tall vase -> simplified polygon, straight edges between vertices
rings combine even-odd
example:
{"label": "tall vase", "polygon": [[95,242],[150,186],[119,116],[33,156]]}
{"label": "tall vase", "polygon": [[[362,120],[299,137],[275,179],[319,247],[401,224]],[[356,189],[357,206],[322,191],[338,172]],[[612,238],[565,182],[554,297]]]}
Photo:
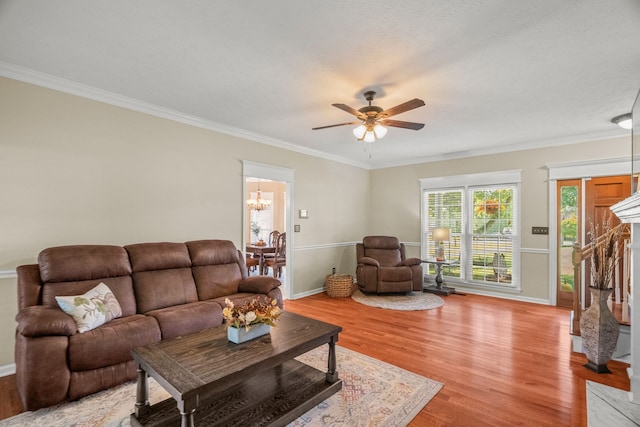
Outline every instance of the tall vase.
{"label": "tall vase", "polygon": [[617,320],[611,312],[607,304],[608,299],[612,292],[612,289],[606,289],[590,288],[592,297],[591,302],[591,306],[585,311],[580,319],[580,329],[582,337],[584,350],[588,360],[586,367],[598,373],[611,373],[606,364],[611,358],[617,344],[619,332],[619,324]]}

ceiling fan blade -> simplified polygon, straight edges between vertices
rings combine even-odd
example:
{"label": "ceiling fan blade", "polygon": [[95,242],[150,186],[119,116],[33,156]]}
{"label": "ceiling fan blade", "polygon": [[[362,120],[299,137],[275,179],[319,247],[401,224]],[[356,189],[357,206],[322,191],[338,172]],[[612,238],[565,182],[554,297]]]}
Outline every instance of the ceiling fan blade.
{"label": "ceiling fan blade", "polygon": [[367,116],[359,111],[351,107],[344,104],[333,104],[331,105],[353,115],[363,120],[364,120],[368,117]]}
{"label": "ceiling fan blade", "polygon": [[337,124],[331,125],[318,127],[312,128],[312,130],[316,130],[334,127],[346,125],[360,124],[362,122],[348,122],[346,123]]}
{"label": "ceiling fan blade", "polygon": [[420,99],[416,98],[386,110],[383,111],[377,116],[382,117],[389,117],[420,107],[425,105],[425,102]]}
{"label": "ceiling fan blade", "polygon": [[419,130],[423,128],[425,124],[421,123],[409,122],[405,121],[391,120],[383,120],[379,123],[385,126],[397,127],[402,128],[415,130]]}

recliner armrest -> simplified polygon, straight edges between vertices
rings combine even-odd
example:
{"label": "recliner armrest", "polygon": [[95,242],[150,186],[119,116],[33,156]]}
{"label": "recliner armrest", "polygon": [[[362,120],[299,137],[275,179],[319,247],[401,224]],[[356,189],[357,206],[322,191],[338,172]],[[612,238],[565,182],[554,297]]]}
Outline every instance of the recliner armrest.
{"label": "recliner armrest", "polygon": [[266,276],[250,276],[240,281],[238,288],[238,292],[248,292],[253,293],[268,294],[272,290],[277,288],[281,285],[280,281],[272,277]]}
{"label": "recliner armrest", "polygon": [[27,337],[49,336],[53,335],[64,336],[70,336],[76,334],[77,330],[77,326],[73,318],[62,311],[58,309],[45,306],[31,306],[23,309],[15,316],[18,323],[17,332]]}
{"label": "recliner armrest", "polygon": [[418,258],[406,258],[401,264],[401,265],[406,266],[418,265],[422,263],[422,260]]}
{"label": "recliner armrest", "polygon": [[376,260],[374,258],[368,257],[363,257],[359,259],[358,262],[360,264],[370,265],[378,267],[380,266],[380,263]]}

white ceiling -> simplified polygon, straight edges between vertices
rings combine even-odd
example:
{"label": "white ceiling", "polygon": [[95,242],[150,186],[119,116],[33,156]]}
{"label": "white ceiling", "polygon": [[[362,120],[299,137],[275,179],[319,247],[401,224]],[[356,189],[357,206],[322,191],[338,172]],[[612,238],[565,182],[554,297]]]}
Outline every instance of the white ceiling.
{"label": "white ceiling", "polygon": [[[86,93],[144,110],[159,107],[157,111],[211,128],[369,168],[373,168],[574,142],[630,134],[609,122],[612,117],[630,111],[640,87],[640,0],[457,0],[353,1],[247,0],[243,1],[91,0],[0,0],[0,75]],[[330,105],[339,102],[357,108],[367,105],[361,94],[369,88],[379,92],[374,104],[386,109],[416,97],[425,100],[425,106],[397,116],[393,119],[427,123],[421,131],[391,128],[385,138],[375,142],[368,154],[346,126],[312,131],[312,127],[352,121],[353,116]]]}

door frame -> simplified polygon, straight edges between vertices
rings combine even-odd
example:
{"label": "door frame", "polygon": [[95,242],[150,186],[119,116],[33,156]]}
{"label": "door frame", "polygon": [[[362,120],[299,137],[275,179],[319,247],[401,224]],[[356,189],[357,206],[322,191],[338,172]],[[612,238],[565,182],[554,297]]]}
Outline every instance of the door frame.
{"label": "door frame", "polygon": [[289,300],[293,294],[293,282],[294,260],[293,252],[294,242],[293,223],[294,201],[294,170],[267,164],[259,163],[247,160],[242,160],[243,169],[242,178],[242,196],[241,200],[242,206],[242,252],[245,253],[245,245],[249,237],[246,230],[247,213],[246,202],[246,178],[256,178],[265,179],[282,182],[286,183],[285,212],[285,230],[287,234],[286,257],[287,262],[285,278],[285,295],[282,297]]}
{"label": "door frame", "polygon": [[[549,233],[548,237],[549,253],[548,290],[549,300],[549,304],[553,306],[557,306],[556,281],[558,273],[558,266],[556,260],[558,259],[557,212],[557,181],[567,179],[587,179],[593,177],[621,175],[627,174],[631,177],[631,159],[627,157],[596,160],[547,164],[548,174],[548,205]],[[584,301],[584,295],[582,295],[582,301]]]}

